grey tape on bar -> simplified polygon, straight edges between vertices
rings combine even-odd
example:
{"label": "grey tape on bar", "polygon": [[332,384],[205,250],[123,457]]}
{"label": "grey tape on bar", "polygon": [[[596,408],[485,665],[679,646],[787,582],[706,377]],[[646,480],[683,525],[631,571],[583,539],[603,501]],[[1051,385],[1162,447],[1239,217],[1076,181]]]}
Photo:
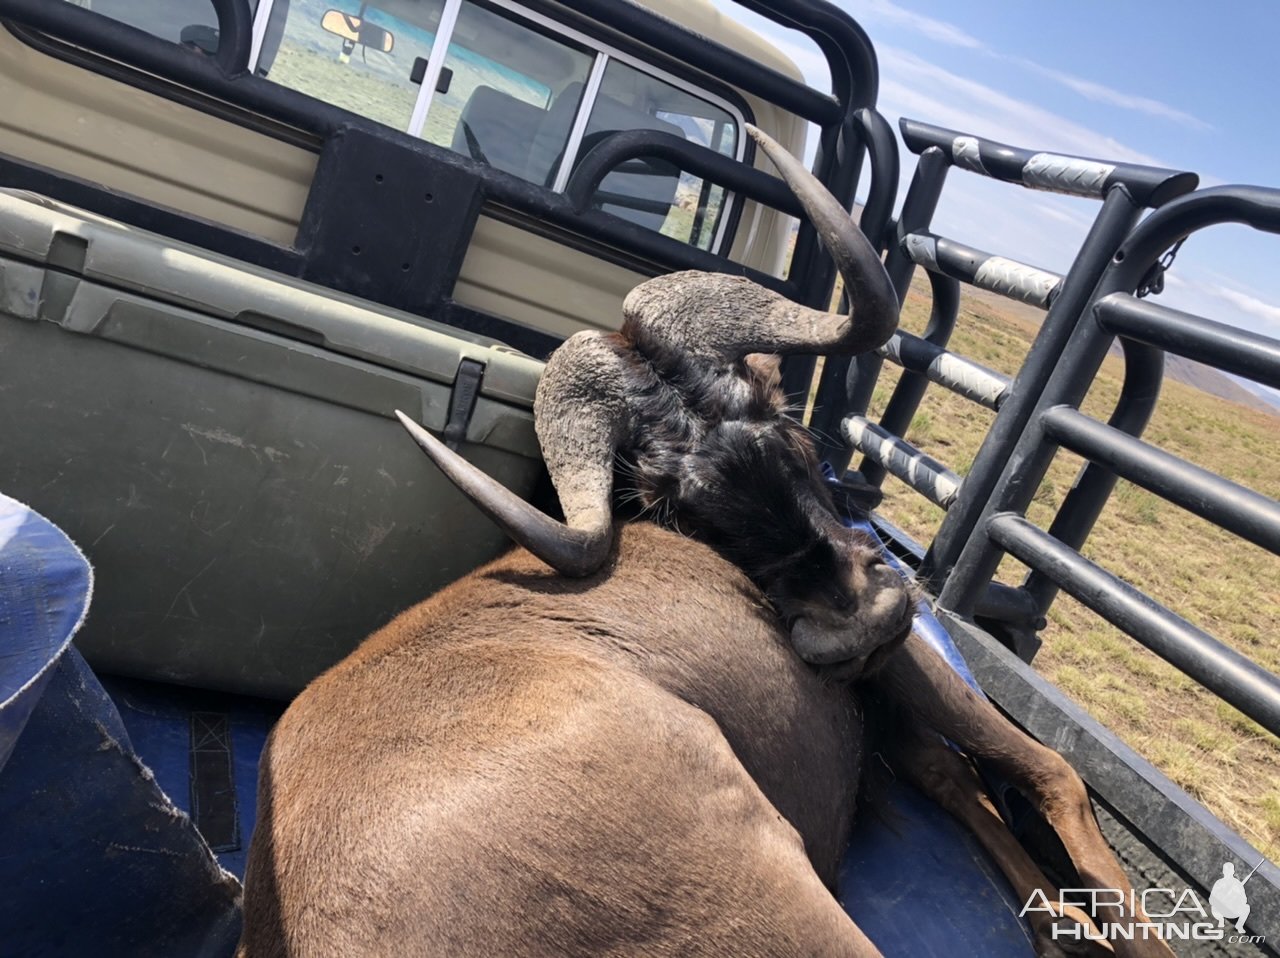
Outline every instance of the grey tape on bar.
{"label": "grey tape on bar", "polygon": [[999,256],[991,256],[979,266],[974,277],[974,285],[1018,300],[1030,305],[1047,308],[1050,295],[1062,280],[1058,275]]}
{"label": "grey tape on bar", "polygon": [[902,440],[878,435],[864,417],[852,416],[845,419],[842,425],[845,436],[852,446],[879,463],[892,475],[907,483],[931,501],[945,509],[953,504],[959,492],[962,479]]}
{"label": "grey tape on bar", "polygon": [[976,400],[989,409],[996,409],[1009,383],[991,372],[949,352],[941,353],[930,365],[930,369],[936,373],[938,382],[952,384],[957,391]]}
{"label": "grey tape on bar", "polygon": [[[1010,384],[1008,378],[958,354],[942,350],[930,362],[926,369],[920,370],[913,365],[911,369],[924,373],[929,380],[992,410],[997,410]],[[900,366],[907,368],[902,356],[904,340],[921,342],[914,334],[898,332],[876,352]]]}
{"label": "grey tape on bar", "polygon": [[909,258],[918,265],[933,271],[939,271],[936,250],[936,242],[935,237],[912,233],[904,237],[904,247]]}
{"label": "grey tape on bar", "polygon": [[1024,184],[1032,188],[1083,196],[1102,197],[1107,180],[1115,170],[1114,164],[1110,164],[1048,153],[1039,153],[1032,156],[1023,167],[1022,178]]}
{"label": "grey tape on bar", "polygon": [[973,172],[987,175],[987,172],[981,161],[979,141],[975,136],[959,136],[954,139],[952,146],[952,155],[954,164],[963,169]]}

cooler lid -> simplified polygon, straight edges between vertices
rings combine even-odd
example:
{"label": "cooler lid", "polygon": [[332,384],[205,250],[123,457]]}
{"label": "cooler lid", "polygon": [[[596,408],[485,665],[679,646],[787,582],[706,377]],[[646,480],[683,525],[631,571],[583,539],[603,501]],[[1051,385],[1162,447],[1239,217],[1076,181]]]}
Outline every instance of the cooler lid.
{"label": "cooler lid", "polygon": [[297,339],[443,383],[452,383],[462,359],[471,359],[486,364],[481,394],[530,408],[543,364],[495,340],[382,306],[191,246],[25,191],[0,189],[0,254],[212,316]]}

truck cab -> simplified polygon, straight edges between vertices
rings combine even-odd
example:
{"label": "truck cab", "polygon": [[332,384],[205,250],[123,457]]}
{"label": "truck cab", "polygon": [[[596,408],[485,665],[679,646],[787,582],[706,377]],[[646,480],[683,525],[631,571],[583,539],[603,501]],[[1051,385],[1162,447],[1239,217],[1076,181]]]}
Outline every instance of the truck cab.
{"label": "truck cab", "polygon": [[[562,197],[574,168],[601,138],[620,130],[655,130],[741,161],[750,149],[741,125],[753,121],[797,153],[804,148],[805,122],[757,96],[577,17],[555,19],[531,7],[391,0],[381,4],[348,3],[349,9],[294,1],[256,3],[245,69],[271,97],[291,103],[313,129],[348,111],[347,120],[377,133],[430,143],[511,177],[510,186],[533,194]],[[281,266],[270,247],[296,250],[322,152],[318,134],[272,122],[226,103],[214,112],[174,98],[186,96],[171,79],[127,71],[85,72],[93,54],[53,45],[57,41],[21,30],[3,38],[7,99],[17,107],[5,120],[8,155],[204,222],[212,231],[188,230],[195,243],[260,265]],[[620,256],[606,258],[543,235],[536,222],[489,203],[480,210],[461,264],[453,265],[454,317],[441,317],[422,296],[430,248],[408,250],[396,261],[360,245],[362,283],[349,278],[347,291],[432,318],[457,320],[465,309],[533,330],[528,341],[543,346],[578,329],[616,324],[621,298],[647,271]],[[763,271],[779,274],[789,246],[791,224],[773,209],[727,193],[721,185],[646,157],[631,162],[637,171],[615,170],[598,186],[591,203],[645,229]],[[212,0],[182,0],[179,4],[100,0],[82,6],[113,26],[128,26],[131,42],[174,57],[208,59],[218,52],[218,15]],[[652,12],[711,36],[792,81],[800,75],[786,57],[706,2],[650,4]],[[396,214],[422,223],[439,218],[434,207],[398,208]],[[398,224],[385,218],[370,228],[399,232]],[[416,279],[396,274],[407,259]],[[326,204],[342,204],[340,182]],[[244,235],[238,247],[221,230]]]}

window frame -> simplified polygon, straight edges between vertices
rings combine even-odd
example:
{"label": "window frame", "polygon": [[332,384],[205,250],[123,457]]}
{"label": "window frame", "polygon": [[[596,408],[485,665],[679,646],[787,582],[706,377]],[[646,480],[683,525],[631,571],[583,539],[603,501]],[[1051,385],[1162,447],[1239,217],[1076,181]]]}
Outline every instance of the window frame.
{"label": "window frame", "polygon": [[[550,191],[562,195],[577,163],[583,138],[609,62],[616,60],[726,112],[737,123],[734,161],[743,162],[747,151],[746,125],[750,120],[736,103],[709,90],[666,71],[643,59],[512,0],[467,0],[514,15],[515,23],[522,19],[552,34],[594,51],[595,55],[565,146],[564,157]],[[463,0],[445,0],[426,70],[407,129],[399,131],[420,139],[446,57]],[[733,215],[740,198],[727,188],[714,235],[707,252],[727,257],[732,236],[727,235],[738,218]],[[253,17],[252,40],[248,64],[249,72],[256,75],[267,27],[276,0],[259,0]],[[700,248],[690,240],[677,240],[695,248]]]}

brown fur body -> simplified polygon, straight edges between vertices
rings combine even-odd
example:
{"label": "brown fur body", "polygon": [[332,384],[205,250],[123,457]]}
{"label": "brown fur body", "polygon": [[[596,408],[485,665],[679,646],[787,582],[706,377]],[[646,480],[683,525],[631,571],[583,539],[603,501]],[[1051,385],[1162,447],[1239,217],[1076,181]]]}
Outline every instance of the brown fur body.
{"label": "brown fur body", "polygon": [[646,523],[620,527],[614,562],[596,577],[569,581],[518,549],[403,614],[305,690],[278,724],[262,760],[259,819],[249,858],[243,955],[854,954],[870,947],[828,891],[851,826],[861,745],[860,719],[852,692],[825,680],[797,658],[779,621],[743,574],[708,548]]}

